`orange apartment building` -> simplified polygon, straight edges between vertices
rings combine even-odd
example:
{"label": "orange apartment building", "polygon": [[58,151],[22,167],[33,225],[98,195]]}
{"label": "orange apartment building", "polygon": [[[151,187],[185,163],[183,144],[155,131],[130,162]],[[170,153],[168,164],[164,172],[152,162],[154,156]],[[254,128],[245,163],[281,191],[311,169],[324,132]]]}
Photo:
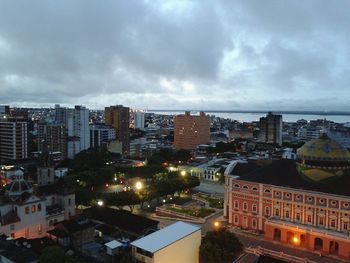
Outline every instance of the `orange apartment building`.
{"label": "orange apartment building", "polygon": [[328,138],[313,139],[297,151],[298,160],[276,160],[266,164],[240,161],[232,162],[225,173],[225,205],[224,214],[230,225],[263,233],[266,239],[275,242],[279,242],[317,252],[325,255],[330,254],[346,259],[350,259],[350,176],[349,172],[350,166],[350,156],[347,150]]}
{"label": "orange apartment building", "polygon": [[191,115],[188,110],[184,115],[177,115],[174,120],[174,147],[177,149],[182,149],[191,150],[195,149],[198,145],[210,143],[210,117],[203,112],[198,115]]}

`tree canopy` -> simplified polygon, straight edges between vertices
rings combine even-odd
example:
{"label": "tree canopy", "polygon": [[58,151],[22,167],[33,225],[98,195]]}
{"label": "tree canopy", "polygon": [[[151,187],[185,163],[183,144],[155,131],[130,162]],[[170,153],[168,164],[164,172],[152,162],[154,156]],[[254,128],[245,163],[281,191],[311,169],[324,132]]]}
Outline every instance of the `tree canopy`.
{"label": "tree canopy", "polygon": [[200,259],[202,263],[231,263],[240,255],[243,250],[243,246],[236,236],[232,233],[223,228],[218,230],[209,232],[202,238],[200,249]]}

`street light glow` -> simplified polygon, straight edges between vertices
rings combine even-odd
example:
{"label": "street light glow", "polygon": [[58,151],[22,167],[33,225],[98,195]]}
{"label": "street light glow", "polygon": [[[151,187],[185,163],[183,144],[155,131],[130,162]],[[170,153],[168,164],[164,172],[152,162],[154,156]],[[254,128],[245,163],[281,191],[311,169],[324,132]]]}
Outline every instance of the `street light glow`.
{"label": "street light glow", "polygon": [[221,224],[217,221],[216,222],[215,220],[214,225],[217,229],[220,225]]}
{"label": "street light glow", "polygon": [[104,204],[105,203],[101,200],[100,200],[97,202],[98,206],[103,206]]}
{"label": "street light glow", "polygon": [[293,237],[293,241],[296,245],[297,244],[299,243],[299,239],[297,237]]}
{"label": "street light glow", "polygon": [[142,184],[139,180],[137,183],[136,181],[135,187],[137,190],[141,190],[142,188]]}
{"label": "street light glow", "polygon": [[186,176],[186,172],[187,171],[183,170],[180,172],[181,176]]}

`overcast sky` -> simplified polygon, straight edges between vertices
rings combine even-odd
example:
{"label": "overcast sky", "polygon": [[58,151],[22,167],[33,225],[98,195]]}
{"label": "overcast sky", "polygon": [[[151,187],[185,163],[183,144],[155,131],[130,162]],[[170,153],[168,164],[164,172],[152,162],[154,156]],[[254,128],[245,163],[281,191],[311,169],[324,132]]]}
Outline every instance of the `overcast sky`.
{"label": "overcast sky", "polygon": [[109,105],[122,104],[135,108],[152,109],[172,109],[269,110],[350,110],[350,0],[329,1],[245,0],[201,0],[195,1],[133,0],[58,0],[0,0],[0,104],[9,104],[13,106],[45,106],[57,103],[68,105],[82,104],[92,108],[102,108]]}

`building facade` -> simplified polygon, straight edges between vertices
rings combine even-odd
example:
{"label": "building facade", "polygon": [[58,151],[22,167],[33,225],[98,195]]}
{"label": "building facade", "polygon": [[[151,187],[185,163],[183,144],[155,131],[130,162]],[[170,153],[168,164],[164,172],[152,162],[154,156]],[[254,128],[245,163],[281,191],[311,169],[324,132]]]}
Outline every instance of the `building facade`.
{"label": "building facade", "polygon": [[117,139],[122,142],[122,150],[124,155],[128,155],[129,154],[130,142],[130,133],[129,129],[130,123],[130,109],[127,107],[123,107],[122,105],[119,105],[115,106],[105,107],[105,123],[109,125],[115,129]]}
{"label": "building facade", "polygon": [[6,159],[13,160],[24,159],[28,158],[28,137],[27,122],[23,121],[15,121],[17,120],[11,121],[6,121],[0,122],[0,159]]}
{"label": "building facade", "polygon": [[39,123],[38,126],[38,151],[42,152],[44,143],[48,146],[50,152],[60,152],[61,154],[61,158],[64,159],[67,157],[67,132],[66,128],[64,124],[55,124],[43,123]]}
{"label": "building facade", "polygon": [[91,147],[100,147],[104,145],[106,145],[110,142],[115,140],[116,138],[116,134],[115,129],[111,128],[110,126],[104,125],[94,125],[90,127],[90,143]]}
{"label": "building facade", "polygon": [[183,115],[177,115],[174,120],[174,147],[177,149],[182,149],[191,150],[195,149],[198,145],[210,143],[210,117],[206,115],[203,111],[198,115],[191,115],[190,112],[187,112]]}
{"label": "building facade", "polygon": [[[280,160],[265,164],[260,164],[245,162],[234,162],[225,170],[225,195],[224,214],[230,225],[263,233],[267,240],[283,243],[321,253],[334,255],[346,259],[350,259],[350,190],[348,186],[350,182],[350,155],[345,149],[326,138],[311,141],[299,149],[297,160]],[[307,163],[312,159],[314,163]],[[326,180],[333,176],[332,180]]]}
{"label": "building facade", "polygon": [[266,117],[264,117],[260,118],[260,128],[259,141],[263,143],[265,143],[277,145],[282,145],[282,115],[276,115],[269,112]]}

